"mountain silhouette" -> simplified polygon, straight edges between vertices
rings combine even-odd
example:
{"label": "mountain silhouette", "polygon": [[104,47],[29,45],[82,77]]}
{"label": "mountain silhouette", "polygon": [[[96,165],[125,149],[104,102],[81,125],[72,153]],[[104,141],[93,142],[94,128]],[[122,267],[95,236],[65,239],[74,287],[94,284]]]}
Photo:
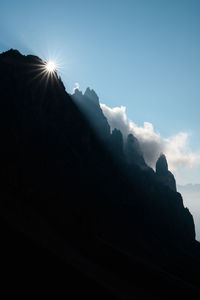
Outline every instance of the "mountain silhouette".
{"label": "mountain silhouette", "polygon": [[83,113],[87,119],[87,120],[92,126],[96,133],[102,140],[102,141],[106,141],[109,137],[110,133],[110,127],[108,123],[106,118],[103,113],[99,103],[99,99],[97,95],[94,90],[89,89],[88,87],[83,95],[82,92],[77,89],[76,88],[72,97],[76,104]]}
{"label": "mountain silhouette", "polygon": [[172,173],[168,170],[168,166],[166,158],[164,154],[161,154],[156,163],[156,174],[157,174],[159,179],[162,183],[170,188],[175,191],[176,191],[176,182],[174,177]]}
{"label": "mountain silhouette", "polygon": [[142,168],[142,167],[146,168],[147,166],[143,157],[142,150],[141,152],[140,146],[138,140],[132,135],[134,134],[128,134],[127,139],[125,145],[125,155],[127,159],[128,163],[132,164],[136,164]]}
{"label": "mountain silhouette", "polygon": [[111,133],[108,122],[101,110],[98,97],[94,91],[89,89],[83,94],[77,90],[71,97],[67,92],[61,80],[55,72],[49,76],[44,71],[45,62],[33,55],[24,56],[12,49],[0,55],[0,132],[1,136],[0,177],[1,246],[2,258],[1,270],[4,275],[2,285],[8,291],[8,286],[12,286],[16,293],[22,292],[26,295],[32,294],[58,297],[62,295],[77,299],[80,295],[92,299],[166,299],[185,295],[191,298],[199,294],[200,262],[200,246],[196,240],[193,218],[188,209],[184,207],[181,195],[160,179],[160,169],[163,177],[168,170],[165,159],[158,163],[156,173],[146,165],[135,136],[128,136],[124,143],[121,132],[115,129]]}

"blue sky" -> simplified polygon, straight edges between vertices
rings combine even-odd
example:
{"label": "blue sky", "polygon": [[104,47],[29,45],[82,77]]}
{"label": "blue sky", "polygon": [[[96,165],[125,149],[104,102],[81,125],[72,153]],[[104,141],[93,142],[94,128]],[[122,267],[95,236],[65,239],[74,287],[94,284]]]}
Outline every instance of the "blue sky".
{"label": "blue sky", "polygon": [[[156,132],[165,138],[184,132],[189,133],[189,147],[191,151],[200,153],[200,132],[199,128],[200,90],[200,1],[192,0],[114,0],[97,0],[56,1],[0,0],[0,51],[4,51],[10,48],[16,48],[24,54],[33,53],[45,59],[56,57],[61,66],[60,73],[68,91],[71,92],[77,81],[83,91],[88,85],[97,92],[102,102],[111,107],[125,105],[128,117],[141,127],[144,122],[152,123]],[[194,168],[186,171],[186,177],[181,177],[181,171],[176,172],[180,183],[193,182],[200,183],[200,168]]]}

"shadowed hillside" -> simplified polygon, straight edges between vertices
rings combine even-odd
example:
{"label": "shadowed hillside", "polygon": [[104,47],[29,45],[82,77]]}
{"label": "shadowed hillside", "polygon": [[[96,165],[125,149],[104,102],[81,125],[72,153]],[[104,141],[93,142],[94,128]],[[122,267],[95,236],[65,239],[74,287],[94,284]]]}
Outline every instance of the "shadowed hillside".
{"label": "shadowed hillside", "polygon": [[[46,295],[62,293],[67,297],[72,291],[76,299],[79,293],[90,299],[145,299],[151,297],[163,299],[178,295],[187,295],[191,297],[199,292],[200,258],[199,244],[195,240],[195,232],[193,219],[188,209],[184,207],[181,195],[160,179],[160,175],[147,166],[141,153],[136,138],[128,135],[125,145],[119,131],[115,130],[111,133],[106,119],[99,108],[98,98],[95,92],[88,89],[85,94],[78,95],[80,102],[86,100],[89,110],[81,104],[82,108],[65,90],[63,83],[56,73],[50,76],[41,72],[45,65],[38,57],[21,55],[16,49],[0,54],[0,112],[1,154],[0,158],[1,194],[0,212],[1,217],[2,257],[3,263],[2,272],[8,275],[9,281],[5,278],[5,284],[15,284],[18,288],[21,281],[28,289],[42,290]],[[164,176],[168,174],[165,167]],[[97,122],[93,122],[93,114]],[[44,277],[48,284],[43,283]]]}
{"label": "shadowed hillside", "polygon": [[187,207],[191,207],[191,212],[193,216],[195,222],[196,232],[196,238],[199,242],[200,240],[200,185],[198,184],[189,184],[185,185],[179,185],[177,188],[179,192],[183,195],[184,204],[189,206]]}

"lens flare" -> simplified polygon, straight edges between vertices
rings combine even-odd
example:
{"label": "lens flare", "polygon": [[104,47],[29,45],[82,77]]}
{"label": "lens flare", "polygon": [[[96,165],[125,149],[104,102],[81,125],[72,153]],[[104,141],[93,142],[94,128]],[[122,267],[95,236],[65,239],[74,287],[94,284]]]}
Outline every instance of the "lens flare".
{"label": "lens flare", "polygon": [[52,73],[56,71],[56,63],[53,61],[49,61],[47,62],[45,67],[46,67],[47,72]]}

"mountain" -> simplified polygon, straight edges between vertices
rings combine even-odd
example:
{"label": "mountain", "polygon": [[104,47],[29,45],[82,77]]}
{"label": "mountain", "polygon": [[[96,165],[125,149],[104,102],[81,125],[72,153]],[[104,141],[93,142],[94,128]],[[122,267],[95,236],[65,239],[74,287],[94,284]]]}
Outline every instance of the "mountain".
{"label": "mountain", "polygon": [[156,163],[156,173],[158,177],[158,180],[163,183],[163,184],[167,186],[174,191],[176,191],[176,183],[175,179],[173,175],[168,169],[167,159],[166,158],[164,154],[161,154]]}
{"label": "mountain", "polygon": [[[76,298],[83,297],[99,299],[165,299],[185,295],[191,299],[199,293],[200,263],[200,246],[196,240],[193,218],[188,209],[184,207],[181,195],[158,180],[157,174],[148,167],[143,168],[144,161],[139,146],[133,136],[128,137],[128,147],[136,157],[130,162],[127,158],[124,143],[120,131],[115,130],[111,133],[106,119],[99,107],[98,97],[95,92],[89,89],[84,95],[80,93],[78,102],[67,93],[61,80],[56,73],[50,74],[45,73],[45,64],[40,58],[31,55],[25,56],[12,49],[0,55],[0,132],[1,136],[0,161],[0,184],[1,254],[2,259],[1,270],[3,275],[2,286],[8,294],[11,288],[16,293],[28,297],[32,293],[59,298],[65,296]],[[86,101],[87,105],[81,108],[82,101]]]}
{"label": "mountain", "polygon": [[74,93],[72,96],[72,98],[76,104],[83,113],[89,123],[91,124],[95,131],[102,140],[102,141],[106,141],[109,137],[110,133],[110,127],[103,113],[99,103],[99,99],[97,95],[94,90],[89,89],[88,87],[83,95],[82,92],[77,89],[75,89]]}
{"label": "mountain", "polygon": [[200,240],[200,184],[188,184],[186,185],[178,185],[177,188],[179,192],[183,195],[184,203],[186,206],[190,207],[191,212],[194,218],[196,230],[196,237],[199,242]]}
{"label": "mountain", "polygon": [[146,168],[147,166],[143,157],[142,150],[141,152],[140,146],[138,140],[132,135],[134,134],[128,134],[127,138],[125,142],[125,149],[124,153],[128,163],[131,164],[135,164],[142,168]]}

